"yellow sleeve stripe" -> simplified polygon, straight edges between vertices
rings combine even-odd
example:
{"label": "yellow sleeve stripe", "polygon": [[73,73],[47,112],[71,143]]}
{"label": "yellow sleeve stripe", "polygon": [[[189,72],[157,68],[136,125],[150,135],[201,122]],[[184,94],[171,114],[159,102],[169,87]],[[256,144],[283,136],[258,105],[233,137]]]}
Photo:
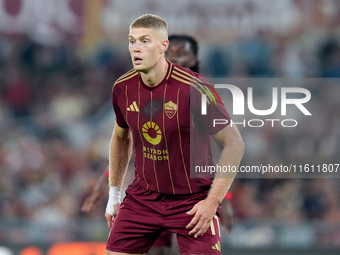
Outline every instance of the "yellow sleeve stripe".
{"label": "yellow sleeve stripe", "polygon": [[196,84],[192,83],[189,81],[183,79],[173,74],[172,73],[171,77],[183,83],[190,85],[194,87],[202,94],[203,94],[203,91],[197,88]]}
{"label": "yellow sleeve stripe", "polygon": [[131,75],[126,76],[125,78],[121,78],[116,81],[114,85],[115,86],[117,84],[132,78],[136,76],[137,74],[138,76],[138,72],[132,72]]}
{"label": "yellow sleeve stripe", "polygon": [[117,79],[117,81],[125,77],[126,77],[131,74],[138,71],[134,70],[136,69],[131,69],[131,70],[121,76]]}
{"label": "yellow sleeve stripe", "polygon": [[195,88],[202,94],[207,94],[208,98],[207,96],[207,102],[209,105],[211,101],[213,101],[210,95],[204,92],[204,91],[201,87],[203,86],[197,83],[198,82],[194,82],[186,80],[185,80],[175,75],[175,72],[172,72],[174,73],[170,76],[173,78],[181,82],[189,85],[194,87]]}
{"label": "yellow sleeve stripe", "polygon": [[175,66],[174,68],[175,70],[180,72],[186,75],[189,79],[193,79],[196,80],[196,81],[201,83],[202,81],[198,78],[190,74],[179,68]]}
{"label": "yellow sleeve stripe", "polygon": [[[188,79],[191,83],[195,83],[201,90],[206,91],[210,91],[202,81],[195,77],[191,75],[176,67],[175,66],[176,70],[182,71],[181,72],[183,73],[178,73],[178,72],[174,70],[173,73],[181,77]],[[211,93],[205,93],[207,94],[210,101],[214,101],[213,96],[212,98]]]}
{"label": "yellow sleeve stripe", "polygon": [[132,69],[126,73],[118,78],[113,85],[112,89],[113,91],[113,87],[117,84],[121,82],[129,79],[133,77],[139,73],[134,69]]}

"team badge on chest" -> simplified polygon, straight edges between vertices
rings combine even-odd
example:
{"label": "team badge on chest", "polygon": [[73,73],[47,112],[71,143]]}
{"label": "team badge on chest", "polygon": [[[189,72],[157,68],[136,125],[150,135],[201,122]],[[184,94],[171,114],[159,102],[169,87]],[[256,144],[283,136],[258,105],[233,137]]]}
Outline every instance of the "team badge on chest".
{"label": "team badge on chest", "polygon": [[170,101],[164,104],[164,110],[166,114],[170,119],[174,117],[177,111],[177,105],[173,102],[170,100]]}

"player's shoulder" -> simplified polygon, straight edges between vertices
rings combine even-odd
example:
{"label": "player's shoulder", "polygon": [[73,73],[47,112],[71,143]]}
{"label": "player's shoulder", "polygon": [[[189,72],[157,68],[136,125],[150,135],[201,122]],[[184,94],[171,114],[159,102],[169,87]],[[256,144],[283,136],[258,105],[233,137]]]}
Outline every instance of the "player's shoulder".
{"label": "player's shoulder", "polygon": [[112,89],[117,88],[115,89],[123,87],[129,84],[139,78],[138,73],[138,71],[134,69],[131,69],[131,70],[120,76],[115,82]]}
{"label": "player's shoulder", "polygon": [[189,80],[190,81],[200,81],[200,80],[203,76],[189,69],[173,63],[171,63],[172,66],[171,77],[176,79],[182,82]]}
{"label": "player's shoulder", "polygon": [[195,72],[189,69],[183,67],[176,64],[172,63],[171,77],[176,84],[181,86],[186,87],[191,90],[193,88],[197,90],[200,90],[206,86],[210,86],[210,84],[207,79],[198,73]]}

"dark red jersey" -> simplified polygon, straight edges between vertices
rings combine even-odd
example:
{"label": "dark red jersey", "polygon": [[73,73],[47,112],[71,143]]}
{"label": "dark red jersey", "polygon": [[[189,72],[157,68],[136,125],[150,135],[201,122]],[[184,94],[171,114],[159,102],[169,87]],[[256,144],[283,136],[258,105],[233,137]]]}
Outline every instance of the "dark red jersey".
{"label": "dark red jersey", "polygon": [[[191,178],[190,173],[194,166],[214,165],[212,158],[210,146],[210,135],[216,133],[228,124],[213,126],[213,119],[226,119],[230,122],[230,117],[222,103],[218,99],[211,85],[200,75],[180,66],[169,62],[167,74],[161,83],[155,86],[151,87],[144,84],[138,72],[134,69],[121,76],[114,85],[112,95],[113,106],[116,114],[116,123],[123,128],[129,128],[132,133],[135,158],[135,174],[136,182],[147,189],[164,194],[187,194],[208,191],[212,182],[212,178]],[[201,94],[207,94],[207,115],[201,115]]]}

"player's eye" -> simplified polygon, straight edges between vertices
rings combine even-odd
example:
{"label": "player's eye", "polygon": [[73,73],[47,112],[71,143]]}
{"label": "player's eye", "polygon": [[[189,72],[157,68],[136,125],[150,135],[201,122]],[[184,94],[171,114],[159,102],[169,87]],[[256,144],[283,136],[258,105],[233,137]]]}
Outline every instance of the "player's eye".
{"label": "player's eye", "polygon": [[148,43],[149,41],[145,39],[141,42],[144,44]]}
{"label": "player's eye", "polygon": [[130,45],[131,44],[134,44],[136,42],[133,40],[129,40]]}

